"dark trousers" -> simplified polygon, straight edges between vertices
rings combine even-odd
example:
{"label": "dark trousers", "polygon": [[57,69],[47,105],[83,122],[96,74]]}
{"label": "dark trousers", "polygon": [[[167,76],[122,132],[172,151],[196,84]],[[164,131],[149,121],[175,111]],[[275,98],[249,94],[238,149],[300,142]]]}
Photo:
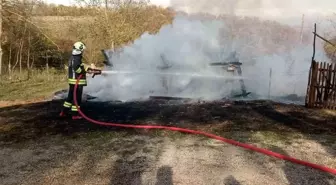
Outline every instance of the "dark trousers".
{"label": "dark trousers", "polygon": [[[78,111],[75,104],[74,99],[73,92],[74,94],[75,85],[71,84],[69,84],[69,88],[68,95],[67,99],[64,102],[63,106],[63,110],[66,114],[67,113],[71,112],[72,115],[78,115]],[[76,93],[78,106],[80,109],[80,107],[82,100],[83,86],[79,85],[77,88],[77,92]]]}

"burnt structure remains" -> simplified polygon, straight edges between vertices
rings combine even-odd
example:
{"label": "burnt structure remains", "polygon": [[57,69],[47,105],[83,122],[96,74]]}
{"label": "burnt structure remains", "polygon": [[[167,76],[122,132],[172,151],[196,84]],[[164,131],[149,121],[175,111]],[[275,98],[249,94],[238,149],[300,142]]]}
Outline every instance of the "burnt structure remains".
{"label": "burnt structure remains", "polygon": [[[227,59],[222,62],[212,63],[208,64],[211,66],[215,66],[220,67],[228,72],[232,73],[232,74],[234,77],[237,73],[238,75],[238,76],[242,77],[242,68],[241,70],[242,63],[240,62],[236,52],[235,51],[231,53],[231,54]],[[245,84],[243,78],[239,79],[239,80],[241,88],[241,94],[234,95],[235,98],[242,97],[247,97],[252,92],[247,92]]]}

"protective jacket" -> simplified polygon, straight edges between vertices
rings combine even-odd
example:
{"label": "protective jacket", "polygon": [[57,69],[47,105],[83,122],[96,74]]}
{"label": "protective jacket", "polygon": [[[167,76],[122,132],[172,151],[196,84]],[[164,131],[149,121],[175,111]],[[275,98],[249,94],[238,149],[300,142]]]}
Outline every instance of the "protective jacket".
{"label": "protective jacket", "polygon": [[83,74],[80,80],[78,85],[83,86],[87,86],[86,73],[86,72],[88,68],[83,62],[82,64],[82,54],[77,54],[79,55],[72,55],[69,60],[68,69],[68,83],[71,84],[76,84],[77,79],[81,73],[82,74]]}

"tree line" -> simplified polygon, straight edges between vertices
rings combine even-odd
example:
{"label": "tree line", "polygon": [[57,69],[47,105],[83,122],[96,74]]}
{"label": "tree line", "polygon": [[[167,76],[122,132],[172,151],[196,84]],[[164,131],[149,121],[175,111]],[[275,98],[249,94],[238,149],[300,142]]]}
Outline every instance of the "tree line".
{"label": "tree line", "polygon": [[[73,7],[49,5],[41,2],[30,0],[0,0],[1,8],[0,6],[2,31],[0,35],[1,45],[0,75],[11,76],[15,72],[27,74],[28,79],[31,77],[31,72],[35,69],[45,69],[52,68],[63,70],[70,55],[72,44],[76,41],[80,40],[86,43],[89,49],[85,54],[85,59],[90,62],[98,63],[102,58],[100,50],[105,48],[118,47],[131,42],[141,35],[145,31],[152,33],[157,32],[163,24],[169,24],[173,16],[172,12],[166,9],[137,3],[125,3],[119,2],[119,6],[111,8],[101,7],[96,4],[83,7]],[[115,5],[118,3],[110,1],[110,5]]]}

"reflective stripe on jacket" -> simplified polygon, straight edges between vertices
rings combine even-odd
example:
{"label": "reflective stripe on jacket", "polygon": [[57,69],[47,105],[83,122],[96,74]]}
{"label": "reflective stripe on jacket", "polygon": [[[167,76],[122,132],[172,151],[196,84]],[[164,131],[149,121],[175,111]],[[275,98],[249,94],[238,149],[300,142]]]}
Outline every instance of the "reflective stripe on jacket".
{"label": "reflective stripe on jacket", "polygon": [[86,86],[87,84],[86,75],[86,71],[88,67],[84,67],[86,66],[82,63],[82,56],[81,54],[79,55],[72,55],[69,60],[68,75],[68,83],[71,84],[76,84],[77,79],[81,73],[82,74],[83,74],[81,78],[80,77],[79,85],[81,85]]}

